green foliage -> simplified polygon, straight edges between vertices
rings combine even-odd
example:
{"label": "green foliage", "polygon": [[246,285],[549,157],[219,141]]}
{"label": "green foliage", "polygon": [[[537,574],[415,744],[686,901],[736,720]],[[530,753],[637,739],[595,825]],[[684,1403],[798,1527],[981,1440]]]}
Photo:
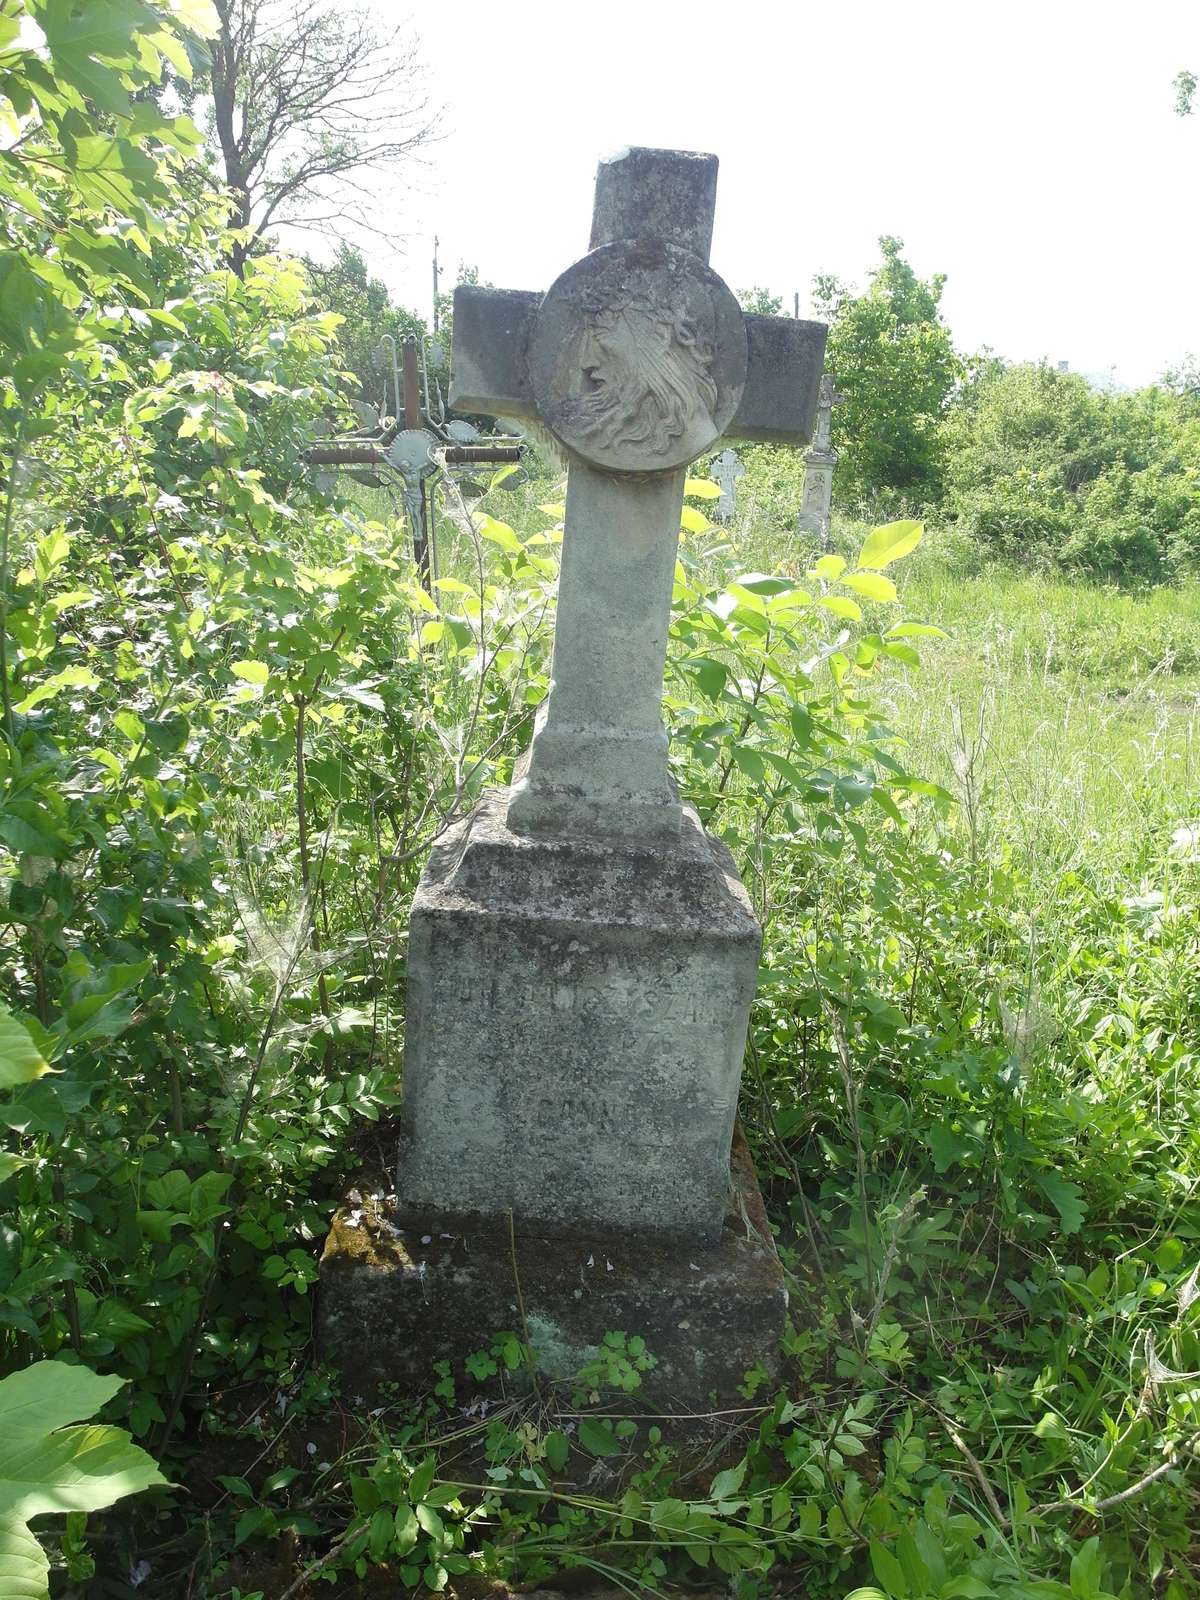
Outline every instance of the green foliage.
{"label": "green foliage", "polygon": [[1081,377],[1044,366],[990,366],[983,367],[954,405],[947,431],[947,507],[987,548],[1006,557],[1041,560],[1115,578],[1156,578],[1195,571],[1200,554],[1200,423],[1186,398],[1155,388],[1135,393],[1098,393]]}
{"label": "green foliage", "polygon": [[[1194,589],[1122,593],[985,567],[976,542],[1123,575],[1187,570],[1194,544],[1195,406],[1186,386],[1110,398],[1036,369],[980,368],[945,421],[954,367],[932,284],[916,281],[893,240],[867,296],[832,297],[865,405],[842,439],[851,495],[933,495],[944,472],[959,523],[926,536],[913,520],[835,529],[834,550],[807,556],[794,540],[795,459],[753,448],[733,536],[686,506],[663,706],[679,785],[734,850],[766,931],[743,1105],[797,1311],[778,1390],[761,1364],[744,1378],[745,1409],[699,1476],[636,1405],[653,1357],[636,1328],[610,1333],[574,1383],[528,1394],[528,1335],[484,1329],[463,1372],[438,1362],[427,1401],[351,1419],[307,1360],[316,1256],[331,1204],[371,1147],[399,1080],[406,906],[430,844],[490,782],[507,780],[547,682],[562,509],[558,484],[448,507],[432,596],[412,579],[402,529],[316,490],[302,463],[307,439],[340,404],[337,316],[316,306],[297,264],[261,256],[238,279],[220,264],[219,207],[184,163],[194,136],[153,109],[160,64],[191,60],[164,7],[111,0],[84,9],[9,0],[0,28],[0,72],[26,136],[2,168],[7,319],[0,318],[0,446],[4,495],[0,878],[7,935],[0,953],[0,1359],[22,1385],[53,1368],[58,1402],[88,1385],[159,1451],[202,1504],[156,1533],[155,1592],[237,1593],[255,1551],[294,1547],[324,1571],[437,1590],[472,1572],[528,1584],[581,1568],[646,1589],[721,1578],[741,1600],[793,1587],[819,1596],[1195,1597],[1200,1346],[1196,971],[1200,966],[1200,775],[1194,706],[1200,627]],[[74,1582],[89,1576],[83,1510],[100,1481],[67,1491],[59,1554]],[[133,1512],[105,1521],[106,1551],[131,1562],[144,1541]],[[80,1405],[40,1417],[42,1446],[72,1454]],[[154,1468],[102,1429],[131,1487]],[[32,1580],[45,1574],[27,1533],[8,1527]],[[348,263],[349,311],[376,290]],[[44,54],[18,26],[26,15],[49,21]],[[213,1494],[205,1444],[226,1452]],[[480,1382],[502,1397],[458,1402]]]}
{"label": "green foliage", "polygon": [[0,1380],[0,1582],[9,1600],[48,1600],[48,1562],[30,1528],[30,1520],[52,1513],[94,1511],[151,1485],[166,1484],[151,1458],[120,1429],[100,1425],[68,1426],[93,1415],[123,1386],[120,1379],[100,1377],[86,1369],[55,1361],[45,1361]]}
{"label": "green foliage", "polygon": [[942,483],[943,415],[962,370],[940,311],[944,276],[921,280],[901,255],[902,240],[886,236],[879,240],[883,261],[873,270],[867,291],[856,295],[833,277],[817,277],[813,290],[818,313],[830,323],[826,363],[846,401],[833,412],[833,441],[840,457],[835,478],[835,495],[842,506],[873,505],[881,495],[901,496],[915,505],[937,501]]}
{"label": "green foliage", "polygon": [[391,334],[398,348],[409,335],[423,341],[428,333],[422,320],[414,314],[392,304],[386,285],[369,274],[361,252],[344,242],[339,245],[332,262],[327,264],[306,260],[305,265],[315,303],[342,319],[338,326],[338,345],[345,367],[353,375],[362,398],[371,401],[386,400],[380,411],[388,415],[393,409],[390,357],[382,370],[373,355],[384,334]]}
{"label": "green foliage", "polygon": [[783,299],[762,287],[755,287],[737,291],[737,299],[743,311],[761,315],[775,316],[783,314]]}
{"label": "green foliage", "polygon": [[[12,403],[39,395],[69,360],[86,357],[101,340],[96,321],[99,296],[120,297],[143,307],[155,294],[152,245],[164,237],[183,161],[198,150],[199,134],[187,119],[164,117],[140,91],[158,82],[165,59],[189,74],[189,55],[170,21],[174,7],[142,0],[95,0],[83,11],[53,0],[7,0],[0,16],[0,121],[11,135],[0,168],[0,378],[9,396],[3,415],[10,432],[21,411]],[[192,27],[205,28],[212,8],[201,4],[188,8]]]}

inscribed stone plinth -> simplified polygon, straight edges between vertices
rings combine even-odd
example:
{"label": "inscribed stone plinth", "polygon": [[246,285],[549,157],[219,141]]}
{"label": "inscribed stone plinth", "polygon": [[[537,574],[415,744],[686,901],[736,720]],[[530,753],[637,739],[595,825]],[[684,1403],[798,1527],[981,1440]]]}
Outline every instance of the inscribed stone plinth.
{"label": "inscribed stone plinth", "polygon": [[728,1186],[728,1157],[759,946],[759,928],[727,849],[704,833],[693,809],[684,806],[682,835],[671,844],[523,838],[505,826],[505,792],[492,791],[468,820],[451,831],[432,856],[413,905],[409,950],[408,1066],[397,1196],[405,1209],[513,1214],[527,1221],[673,1232],[709,1242],[719,1234]]}

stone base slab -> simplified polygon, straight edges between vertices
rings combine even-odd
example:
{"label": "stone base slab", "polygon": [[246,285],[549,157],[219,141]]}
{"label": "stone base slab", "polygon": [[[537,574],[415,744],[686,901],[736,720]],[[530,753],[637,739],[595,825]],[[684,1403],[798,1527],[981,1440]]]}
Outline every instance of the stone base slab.
{"label": "stone base slab", "polygon": [[509,1224],[508,1217],[486,1219],[400,1213],[387,1200],[344,1205],[334,1218],[320,1264],[319,1355],[339,1372],[348,1398],[370,1400],[385,1382],[417,1395],[432,1386],[434,1361],[449,1360],[461,1389],[475,1387],[462,1368],[467,1354],[486,1348],[497,1331],[522,1332],[518,1279],[529,1337],[545,1379],[567,1382],[595,1356],[606,1332],[640,1335],[657,1361],[634,1398],[657,1411],[693,1413],[743,1403],[737,1387],[756,1362],[774,1377],[787,1315],[786,1287],[750,1157],[738,1134],[731,1159],[733,1182],[722,1234],[714,1245],[676,1243],[657,1233],[593,1232]]}

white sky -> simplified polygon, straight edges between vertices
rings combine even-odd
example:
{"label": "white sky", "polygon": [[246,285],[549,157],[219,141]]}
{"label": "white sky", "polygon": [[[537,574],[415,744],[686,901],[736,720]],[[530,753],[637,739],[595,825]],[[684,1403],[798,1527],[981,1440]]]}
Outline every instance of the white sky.
{"label": "white sky", "polygon": [[[625,143],[714,151],[721,162],[712,264],[734,289],[764,284],[807,313],[811,278],[827,270],[861,285],[876,258],[879,234],[897,233],[918,272],[947,274],[944,310],[961,349],[990,345],[1009,359],[1045,357],[1131,384],[1147,383],[1190,350],[1200,353],[1200,115],[1175,117],[1172,78],[1183,67],[1200,73],[1200,4],[1195,0],[907,0],[827,0],[826,4],[655,0],[425,0],[416,20],[435,99],[444,103],[446,136],[431,149],[418,194],[401,185],[380,204],[395,207],[403,257],[362,240],[371,264],[399,300],[429,315],[432,234],[439,234],[447,287],[463,259],[499,287],[543,288],[586,249],[595,161]],[[379,22],[402,29],[411,9],[397,0],[371,0]]]}

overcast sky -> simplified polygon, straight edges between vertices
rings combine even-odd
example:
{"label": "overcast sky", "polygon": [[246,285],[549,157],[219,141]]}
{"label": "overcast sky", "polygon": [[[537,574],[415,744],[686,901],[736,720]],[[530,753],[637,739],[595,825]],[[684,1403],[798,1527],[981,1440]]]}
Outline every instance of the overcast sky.
{"label": "overcast sky", "polygon": [[[431,237],[438,233],[449,286],[462,259],[499,287],[543,288],[586,248],[595,161],[626,143],[715,151],[721,162],[712,264],[734,289],[763,284],[807,312],[812,276],[823,271],[864,283],[881,233],[897,233],[920,274],[946,273],[945,314],[963,350],[988,345],[1012,360],[1044,357],[1130,384],[1147,383],[1190,350],[1200,353],[1200,115],[1176,117],[1172,80],[1181,67],[1200,72],[1199,0],[1004,0],[830,0],[829,4],[650,0],[427,1],[416,17],[434,97],[445,105],[445,137],[429,151],[418,194],[399,186],[380,201],[394,208],[404,256],[369,245],[370,263],[402,302],[429,314]],[[402,29],[412,10],[397,0],[372,0],[380,23]]]}

